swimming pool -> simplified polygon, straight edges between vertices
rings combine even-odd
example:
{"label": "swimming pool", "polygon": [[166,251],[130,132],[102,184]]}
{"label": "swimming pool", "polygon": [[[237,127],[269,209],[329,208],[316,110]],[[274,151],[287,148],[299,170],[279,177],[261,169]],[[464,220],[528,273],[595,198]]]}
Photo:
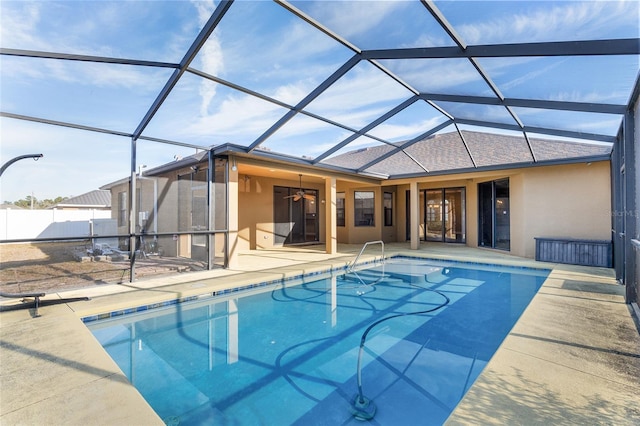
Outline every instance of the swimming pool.
{"label": "swimming pool", "polygon": [[355,417],[373,415],[372,424],[442,424],[465,394],[541,286],[549,271],[403,258],[394,258],[380,265],[346,274],[330,274],[280,283],[100,321],[87,322],[87,326],[166,424],[309,425],[362,424]]}

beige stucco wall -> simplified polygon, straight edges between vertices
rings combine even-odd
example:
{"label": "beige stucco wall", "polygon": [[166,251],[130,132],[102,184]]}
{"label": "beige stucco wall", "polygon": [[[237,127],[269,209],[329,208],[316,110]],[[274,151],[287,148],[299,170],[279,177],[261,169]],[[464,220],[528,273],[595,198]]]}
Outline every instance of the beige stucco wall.
{"label": "beige stucco wall", "polygon": [[[279,186],[299,188],[299,180],[278,179],[262,176],[249,176],[240,174],[238,178],[238,248],[242,250],[266,248],[274,247],[274,217],[273,206],[274,186]],[[324,183],[303,182],[303,188],[319,190],[319,197],[317,211],[319,218],[319,241],[324,243],[325,235],[325,211],[324,207],[325,195]]]}
{"label": "beige stucco wall", "polygon": [[522,220],[512,221],[512,228],[518,228],[523,231],[518,245],[513,252],[526,257],[535,257],[535,237],[561,237],[606,240],[611,240],[611,198],[610,167],[609,162],[597,162],[589,164],[581,163],[572,165],[526,169],[524,174],[522,207],[524,212]]}
{"label": "beige stucco wall", "polygon": [[[610,240],[611,224],[610,166],[608,160],[589,164],[585,163],[537,167],[491,172],[486,172],[426,178],[421,179],[419,189],[466,187],[466,238],[468,246],[477,247],[478,239],[478,202],[477,187],[478,183],[505,178],[509,178],[510,184],[511,253],[518,256],[535,258],[535,237],[559,237],[606,240]],[[404,241],[406,233],[406,192],[409,188],[409,184],[399,184],[397,188],[397,241]]]}
{"label": "beige stucco wall", "polygon": [[[401,201],[398,191],[398,187],[394,185],[381,187],[382,186],[370,186],[349,182],[339,181],[337,185],[337,192],[345,194],[345,227],[337,227],[338,242],[349,244],[362,244],[367,241],[380,240],[387,242],[394,242],[399,241],[399,236],[398,232],[400,226],[404,226],[405,216],[399,214],[400,212],[399,208]],[[374,226],[355,226],[354,213],[354,203],[355,191],[370,191],[374,192],[374,216],[375,214]],[[392,193],[393,203],[392,226],[384,226],[383,203],[383,192]]]}

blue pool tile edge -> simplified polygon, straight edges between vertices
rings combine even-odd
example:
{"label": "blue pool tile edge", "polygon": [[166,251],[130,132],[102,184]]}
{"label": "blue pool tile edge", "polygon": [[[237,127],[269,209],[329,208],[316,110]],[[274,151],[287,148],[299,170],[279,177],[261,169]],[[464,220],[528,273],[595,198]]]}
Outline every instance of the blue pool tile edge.
{"label": "blue pool tile edge", "polygon": [[[347,264],[339,267],[333,267],[304,274],[299,274],[281,279],[277,279],[221,290],[160,302],[93,315],[87,316],[81,318],[82,322],[86,323],[113,318],[129,314],[144,312],[150,310],[213,297],[230,294],[243,291],[275,284],[282,283],[333,272],[346,270],[350,265]],[[529,270],[539,272],[545,271],[550,272],[551,270],[547,268],[536,268],[528,266],[516,266],[478,262],[434,258],[408,255],[404,254],[397,254],[385,258],[385,260],[394,259],[411,259],[453,264],[476,265],[480,265],[490,267],[504,267],[523,270]],[[379,262],[379,260],[374,259],[358,263],[358,266],[366,265]]]}

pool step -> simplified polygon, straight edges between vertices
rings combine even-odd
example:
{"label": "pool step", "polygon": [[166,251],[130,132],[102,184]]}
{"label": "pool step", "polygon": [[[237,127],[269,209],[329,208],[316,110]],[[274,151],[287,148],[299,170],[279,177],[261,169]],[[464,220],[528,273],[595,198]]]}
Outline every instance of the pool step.
{"label": "pool step", "polygon": [[369,284],[378,282],[383,281],[386,283],[400,283],[403,281],[398,278],[386,273],[382,274],[380,271],[370,270],[361,270],[363,271],[358,271],[347,273],[342,276],[342,279],[353,282]]}
{"label": "pool step", "polygon": [[390,272],[387,274],[392,277],[403,281],[409,283],[425,283],[425,274],[413,273]]}

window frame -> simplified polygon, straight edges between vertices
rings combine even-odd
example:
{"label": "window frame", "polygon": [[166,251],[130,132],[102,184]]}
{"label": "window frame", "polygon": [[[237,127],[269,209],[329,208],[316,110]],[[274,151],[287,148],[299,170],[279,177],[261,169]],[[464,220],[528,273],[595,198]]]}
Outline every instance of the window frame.
{"label": "window frame", "polygon": [[[375,191],[370,190],[368,191],[354,191],[354,227],[375,227]],[[359,197],[358,194],[370,194],[370,196],[363,197]],[[370,200],[365,207],[364,202]]]}
{"label": "window frame", "polygon": [[393,225],[393,207],[394,201],[393,192],[383,192],[383,225],[388,227]]}
{"label": "window frame", "polygon": [[345,192],[337,192],[336,195],[336,226],[341,227],[346,227],[346,196]]}
{"label": "window frame", "polygon": [[118,205],[117,226],[122,227],[127,225],[127,191],[118,191]]}

